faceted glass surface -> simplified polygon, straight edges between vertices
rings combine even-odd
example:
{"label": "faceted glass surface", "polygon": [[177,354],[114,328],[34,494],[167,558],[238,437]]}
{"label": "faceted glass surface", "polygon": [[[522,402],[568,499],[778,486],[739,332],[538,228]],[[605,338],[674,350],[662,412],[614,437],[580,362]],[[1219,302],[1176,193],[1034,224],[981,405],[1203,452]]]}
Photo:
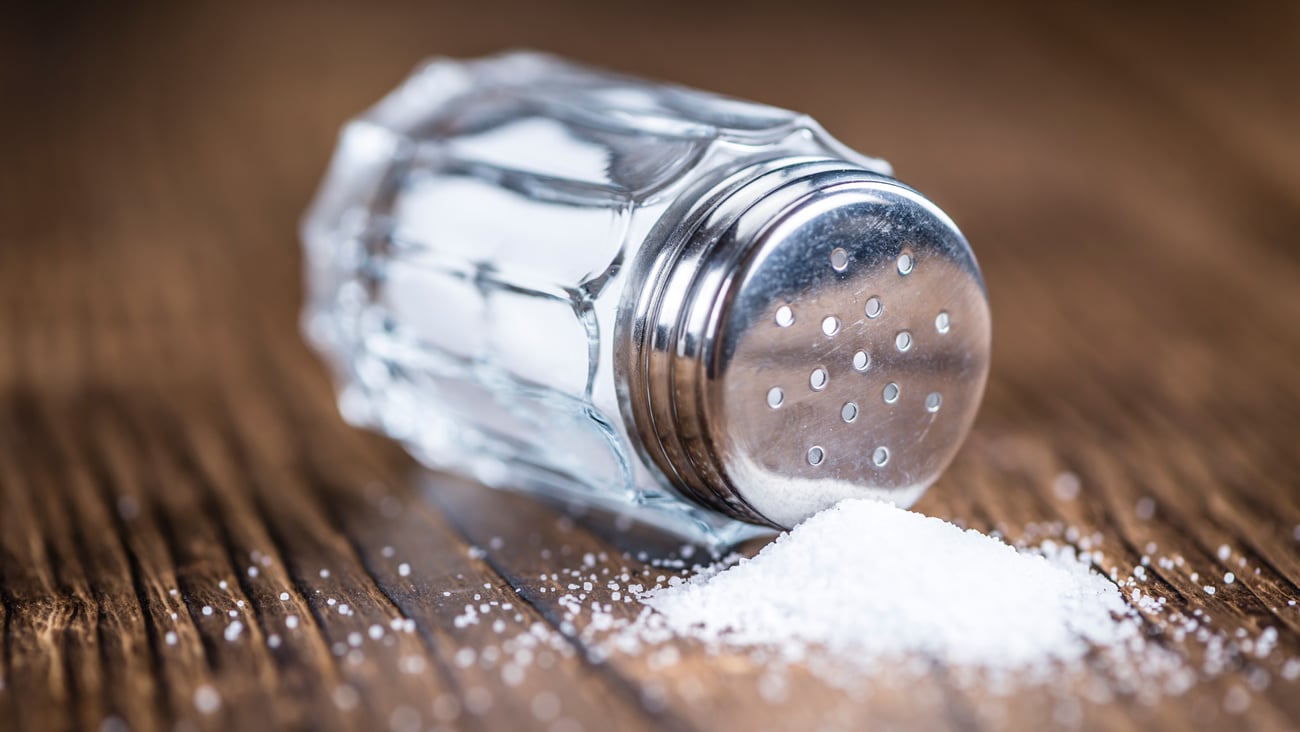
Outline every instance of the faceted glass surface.
{"label": "faceted glass surface", "polygon": [[342,413],[351,422],[389,434],[425,464],[470,475],[491,485],[553,493],[620,510],[637,510],[638,517],[714,542],[732,541],[754,530],[677,498],[658,470],[643,460],[620,414],[613,366],[616,312],[627,281],[625,265],[646,242],[647,234],[683,190],[739,160],[760,155],[826,155],[887,171],[882,162],[863,158],[840,146],[806,116],[770,107],[591,70],[544,55],[517,53],[468,62],[436,60],[418,69],[403,85],[344,129],[331,168],[303,225],[309,293],[303,326],[311,342],[327,359],[339,388]]}

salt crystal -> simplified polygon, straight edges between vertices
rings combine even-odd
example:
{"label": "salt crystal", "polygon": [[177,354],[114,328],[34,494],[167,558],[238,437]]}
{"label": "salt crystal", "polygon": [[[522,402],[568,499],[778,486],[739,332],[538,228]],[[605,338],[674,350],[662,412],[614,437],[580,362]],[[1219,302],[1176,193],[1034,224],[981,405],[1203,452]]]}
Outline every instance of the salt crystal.
{"label": "salt crystal", "polygon": [[196,710],[205,715],[214,713],[221,706],[221,698],[217,691],[210,685],[205,684],[200,686],[195,690],[194,697],[194,703]]}
{"label": "salt crystal", "polygon": [[534,716],[538,721],[545,722],[549,722],[558,717],[561,711],[561,703],[557,695],[548,691],[544,691],[534,696],[530,704],[530,708]]}
{"label": "salt crystal", "polygon": [[458,717],[460,710],[460,701],[452,694],[445,693],[437,695],[432,704],[432,708],[434,716],[437,720],[446,723],[453,721]]}
{"label": "salt crystal", "polygon": [[1053,661],[1079,661],[1093,645],[1116,646],[1140,633],[1138,622],[1115,586],[1064,549],[1050,549],[1044,554],[1024,553],[984,534],[875,501],[852,500],[814,516],[763,549],[756,557],[717,571],[708,571],[668,589],[656,589],[641,599],[657,612],[650,624],[713,644],[772,647],[790,660],[804,656],[810,648],[822,648],[840,659],[868,667],[917,653],[951,664],[995,669],[1043,667]]}
{"label": "salt crystal", "polygon": [[213,608],[210,606],[204,605],[201,610],[202,614],[206,616],[211,616],[213,613]]}
{"label": "salt crystal", "polygon": [[1138,500],[1135,506],[1135,513],[1140,520],[1147,521],[1154,517],[1156,509],[1156,504],[1153,498],[1147,497],[1143,497]]}
{"label": "salt crystal", "polygon": [[299,622],[298,616],[294,615],[290,615],[286,617],[285,624],[288,629],[294,629],[298,626]]}
{"label": "salt crystal", "polygon": [[1288,681],[1294,681],[1300,678],[1300,658],[1292,658],[1287,660],[1283,666],[1281,672],[1282,677]]}
{"label": "salt crystal", "polygon": [[1059,499],[1066,501],[1072,501],[1077,497],[1080,489],[1080,480],[1078,476],[1071,472],[1065,472],[1058,475],[1053,482],[1053,491]]}
{"label": "salt crystal", "polygon": [[1225,561],[1229,559],[1231,555],[1231,550],[1229,546],[1225,544],[1219,546],[1217,552],[1217,556],[1220,560]]}
{"label": "salt crystal", "polygon": [[355,688],[347,684],[343,684],[335,688],[331,695],[336,707],[343,711],[347,711],[356,707],[360,700],[360,696]]}
{"label": "salt crystal", "polygon": [[279,599],[282,601],[287,601],[291,598],[287,591],[282,591],[279,595]]}
{"label": "salt crystal", "polygon": [[1244,713],[1249,706],[1250,702],[1249,694],[1242,686],[1232,686],[1225,695],[1224,702],[1224,710],[1231,714],[1235,715]]}
{"label": "salt crystal", "polygon": [[1227,572],[1224,576],[1223,580],[1225,584],[1230,584],[1234,583],[1235,579],[1235,575],[1231,572]]}
{"label": "salt crystal", "polygon": [[404,577],[409,576],[411,569],[408,563],[402,562],[398,567],[398,572],[400,576]]}
{"label": "salt crystal", "polygon": [[[464,695],[464,703],[465,709],[476,716],[484,714],[491,709],[493,703],[493,699],[490,691],[484,687],[478,686],[467,689]],[[571,528],[572,524],[570,521],[569,525]],[[561,523],[557,520],[557,524]]]}
{"label": "salt crystal", "polygon": [[1204,592],[1209,595],[1213,595],[1216,593],[1216,589],[1213,586],[1207,585],[1203,587]]}

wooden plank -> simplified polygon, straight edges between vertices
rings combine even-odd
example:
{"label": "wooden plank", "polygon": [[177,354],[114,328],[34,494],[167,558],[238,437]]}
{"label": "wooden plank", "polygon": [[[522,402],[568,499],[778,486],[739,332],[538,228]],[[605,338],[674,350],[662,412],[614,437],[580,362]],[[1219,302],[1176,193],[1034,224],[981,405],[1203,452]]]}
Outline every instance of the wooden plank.
{"label": "wooden plank", "polygon": [[[1052,724],[1114,729],[1293,728],[1300,700],[1278,666],[1300,652],[1300,565],[1300,452],[1297,227],[1297,112],[1294,8],[1259,5],[1170,17],[1160,9],[1096,7],[994,12],[985,7],[822,9],[806,28],[776,8],[696,8],[689,28],[672,14],[591,5],[578,21],[563,10],[519,4],[503,26],[499,7],[356,8],[324,3],[308,18],[291,6],[248,9],[195,4],[165,8],[31,9],[28,26],[0,27],[0,91],[25,102],[0,119],[0,168],[0,329],[0,727],[20,729],[291,727],[321,729],[671,728],[1039,728]],[[843,693],[796,667],[781,688],[753,657],[675,644],[676,664],[652,652],[593,659],[585,614],[569,629],[559,598],[570,582],[549,575],[599,556],[593,573],[666,574],[647,560],[679,549],[663,536],[622,535],[593,518],[573,522],[542,502],[420,473],[393,445],[342,426],[316,360],[297,342],[298,268],[293,229],[340,124],[428,52],[467,54],[539,39],[574,56],[812,111],[853,146],[885,154],[955,215],[975,243],[993,295],[996,352],[988,396],[971,441],[919,509],[1017,539],[1029,526],[1057,523],[1104,535],[1105,566],[1128,574],[1151,544],[1184,564],[1150,567],[1146,589],[1227,634],[1278,629],[1280,647],[1268,660],[1233,650],[1225,673],[1180,697],[1086,702],[1083,687],[1020,688],[1007,697],[963,684],[956,669],[896,684],[876,679]],[[545,640],[518,672],[510,643],[533,626]],[[1065,470],[1080,477],[1080,496],[1063,500],[1051,486]],[[625,617],[637,610],[594,581],[592,593]],[[1201,644],[1164,639],[1197,666],[1207,660]],[[1225,700],[1249,688],[1247,709],[1228,710]],[[1236,573],[1210,598],[1204,578]]]}
{"label": "wooden plank", "polygon": [[[406,459],[393,463],[391,446],[376,452],[358,448],[355,433],[335,420],[325,381],[281,378],[307,355],[300,345],[283,342],[269,351],[266,373],[273,393],[284,400],[274,412],[292,417],[284,427],[286,434],[303,435],[310,432],[329,441],[332,447],[296,445],[300,468],[310,474],[334,523],[348,535],[376,585],[412,620],[431,645],[440,669],[450,676],[457,703],[489,730],[531,719],[537,724],[566,725],[576,721],[599,720],[620,730],[659,727],[682,729],[680,722],[660,714],[647,720],[635,690],[607,677],[603,669],[589,665],[580,648],[554,631],[541,633],[546,619],[519,594],[518,588],[481,559],[482,546],[471,546],[429,507]],[[233,413],[233,418],[258,412],[251,404]],[[463,623],[469,606],[476,609],[475,623]],[[470,650],[476,661],[466,662]]]}
{"label": "wooden plank", "polygon": [[[870,705],[818,682],[807,670],[795,665],[786,689],[782,674],[766,675],[764,665],[741,653],[710,654],[694,643],[678,643],[643,654],[614,654],[603,662],[610,670],[642,690],[647,707],[676,717],[696,728],[763,726],[780,730],[827,724],[859,728],[909,723],[944,728],[967,717],[958,701],[949,696],[941,679],[910,679],[904,688],[881,682],[870,689]],[[678,571],[654,566],[652,560],[672,557],[664,553],[642,561],[626,551],[641,553],[645,545],[621,547],[597,538],[600,529],[575,521],[527,496],[496,491],[440,476],[428,477],[427,496],[478,546],[490,546],[498,541],[522,548],[488,554],[487,561],[558,629],[571,622],[577,639],[590,631],[591,613],[582,613],[570,621],[560,598],[566,595],[585,595],[584,606],[594,601],[610,606],[610,613],[620,621],[632,621],[641,610],[640,605],[613,600],[609,579],[618,580],[625,597],[629,582],[653,587]],[[761,688],[770,700],[787,696],[801,700],[796,705],[785,705],[754,698]],[[922,711],[915,708],[912,695],[943,701]],[[591,515],[591,524],[612,519]],[[573,590],[590,580],[592,589]],[[594,643],[587,650],[595,652],[601,647]],[[582,576],[565,575],[577,570]]]}
{"label": "wooden plank", "polygon": [[[99,654],[95,662],[84,659],[77,663],[85,677],[76,683],[76,698],[88,701],[73,706],[82,715],[78,722],[83,727],[98,726],[105,717],[117,718],[131,729],[150,730],[161,728],[151,713],[161,699],[146,615],[142,610],[143,594],[137,591],[135,574],[122,545],[116,521],[128,522],[138,510],[137,503],[125,494],[116,500],[106,500],[94,470],[75,442],[75,428],[51,414],[31,414],[26,428],[42,435],[41,441],[48,444],[54,480],[47,495],[60,498],[47,503],[48,508],[66,515],[64,526],[47,525],[51,535],[68,534],[78,543],[76,594],[85,604],[86,622],[81,632],[95,636],[96,643],[81,641],[68,644],[71,650],[83,645]],[[101,707],[99,697],[108,701]]]}
{"label": "wooden plank", "polygon": [[[1204,139],[1202,155],[1228,169],[1243,169],[1294,207],[1300,179],[1300,134],[1295,121],[1300,118],[1300,101],[1293,92],[1300,83],[1300,61],[1292,51],[1300,41],[1300,10],[1292,3],[1246,3],[1234,8],[1207,8],[1198,13],[1168,14],[1152,8],[1126,9],[1101,5],[1052,8],[1057,34],[1085,47],[1076,53],[1094,58],[1095,70],[1109,75],[1115,84],[1142,91],[1167,117],[1176,116],[1184,130],[1198,132]],[[1284,211],[1264,211],[1260,213],[1276,215]]]}
{"label": "wooden plank", "polygon": [[[0,512],[0,545],[4,568],[4,602],[7,608],[5,669],[6,693],[16,700],[41,700],[41,704],[14,703],[9,705],[16,728],[68,728],[75,724],[69,703],[74,692],[67,665],[66,637],[77,610],[77,599],[58,585],[42,529],[43,517],[32,498],[41,494],[30,481],[30,473],[16,474],[14,461],[0,461],[3,465],[4,512]],[[20,420],[12,407],[7,407],[0,422],[5,445],[17,447],[20,443]],[[94,647],[95,633],[75,639],[76,651],[84,662],[86,646]]]}

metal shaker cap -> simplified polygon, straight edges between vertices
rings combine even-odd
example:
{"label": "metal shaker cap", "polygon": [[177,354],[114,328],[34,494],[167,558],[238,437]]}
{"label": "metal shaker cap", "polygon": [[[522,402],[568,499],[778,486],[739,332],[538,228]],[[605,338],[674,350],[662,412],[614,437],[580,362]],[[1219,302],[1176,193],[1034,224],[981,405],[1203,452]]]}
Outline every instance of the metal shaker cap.
{"label": "metal shaker cap", "polygon": [[910,506],[948,465],[973,422],[986,382],[990,348],[990,315],[983,281],[972,252],[953,222],[930,201],[898,181],[834,160],[788,159],[762,164],[737,173],[669,215],[633,267],[630,294],[620,311],[620,346],[617,358],[626,420],[648,456],[684,495],[735,518],[787,528],[845,498],[872,497]]}

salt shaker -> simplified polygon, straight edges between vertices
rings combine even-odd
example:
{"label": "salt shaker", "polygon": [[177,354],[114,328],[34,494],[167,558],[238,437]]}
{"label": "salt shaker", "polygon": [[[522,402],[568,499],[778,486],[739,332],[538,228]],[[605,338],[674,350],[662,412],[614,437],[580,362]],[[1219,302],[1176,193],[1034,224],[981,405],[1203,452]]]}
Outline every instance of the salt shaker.
{"label": "salt shaker", "polygon": [[303,330],[332,369],[344,418],[399,439],[422,463],[472,476],[491,485],[536,491],[616,509],[714,543],[741,539],[759,527],[785,528],[846,497],[872,497],[910,506],[949,463],[974,418],[989,370],[990,318],[982,277],[967,243],[950,218],[924,197],[891,177],[888,164],[847,150],[807,115],[596,70],[542,54],[517,52],[472,61],[434,60],[343,130],[333,162],[302,227],[308,284]]}

